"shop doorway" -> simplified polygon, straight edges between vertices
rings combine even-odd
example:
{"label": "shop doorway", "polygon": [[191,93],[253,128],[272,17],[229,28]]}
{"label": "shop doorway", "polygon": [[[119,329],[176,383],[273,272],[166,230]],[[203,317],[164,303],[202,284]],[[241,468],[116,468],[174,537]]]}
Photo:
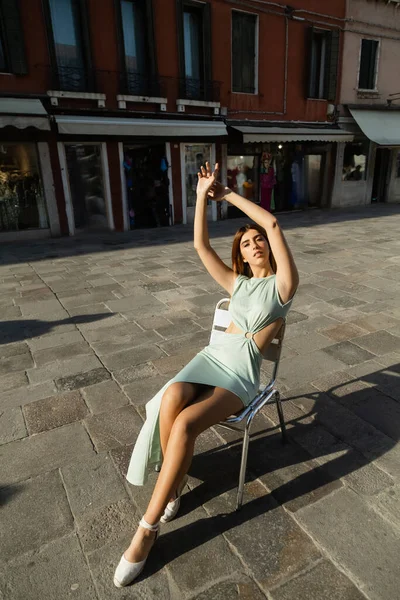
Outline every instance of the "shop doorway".
{"label": "shop doorway", "polygon": [[73,144],[67,143],[65,147],[65,156],[68,173],[70,199],[72,206],[74,230],[103,230],[110,229],[110,217],[108,213],[105,192],[102,155],[105,151],[100,144]]}
{"label": "shop doorway", "polygon": [[123,164],[125,179],[130,229],[149,228],[167,226],[171,224],[171,208],[169,202],[169,185],[168,170],[169,166],[166,154],[165,144],[124,144],[124,160]]}
{"label": "shop doorway", "polygon": [[[181,146],[181,163],[182,197],[183,220],[184,224],[194,222],[194,218],[196,202],[196,192],[198,177],[198,173],[201,166],[204,166],[207,161],[213,166],[215,163],[215,144],[182,144]],[[207,200],[207,220],[217,221],[217,203]]]}
{"label": "shop doorway", "polygon": [[376,203],[385,202],[387,197],[387,193],[389,177],[389,172],[391,153],[390,149],[386,148],[377,148],[376,153],[374,173],[371,203]]}

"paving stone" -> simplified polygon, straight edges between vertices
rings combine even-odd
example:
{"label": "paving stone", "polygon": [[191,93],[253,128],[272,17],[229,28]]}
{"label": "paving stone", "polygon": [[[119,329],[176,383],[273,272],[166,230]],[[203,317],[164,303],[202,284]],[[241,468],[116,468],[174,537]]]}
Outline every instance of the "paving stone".
{"label": "paving stone", "polygon": [[54,394],[56,390],[54,383],[50,381],[43,384],[33,385],[25,385],[24,387],[14,388],[0,395],[0,408],[5,409],[20,406],[22,406],[49,396]]}
{"label": "paving stone", "polygon": [[0,375],[6,375],[13,371],[21,371],[26,369],[30,369],[34,364],[30,353],[21,354],[12,356],[0,360]]}
{"label": "paving stone", "polygon": [[24,420],[20,406],[19,407],[2,410],[0,408],[0,444],[4,444],[10,442],[26,437],[27,433]]}
{"label": "paving stone", "polygon": [[12,357],[25,354],[29,354],[29,348],[25,342],[20,343],[0,345],[0,359]]}
{"label": "paving stone", "polygon": [[122,480],[113,464],[113,462],[107,454],[93,455],[84,461],[80,461],[61,468],[62,477],[73,516],[78,524],[82,523],[89,514],[111,504],[127,498],[127,494],[123,485]]}
{"label": "paving stone", "polygon": [[96,415],[90,416],[85,420],[85,424],[97,451],[102,451],[111,449],[122,445],[131,444],[136,438],[142,426],[142,422],[134,407],[130,406],[126,406],[108,412]]}
{"label": "paving stone", "polygon": [[122,352],[117,352],[113,354],[109,354],[102,356],[102,361],[107,368],[111,371],[123,369],[138,364],[142,364],[150,360],[155,360],[166,355],[162,350],[155,345],[143,345],[126,350]]}
{"label": "paving stone", "polygon": [[353,341],[354,343],[363,348],[377,355],[381,355],[393,352],[400,352],[400,337],[391,334],[386,331],[377,331],[360,337]]}
{"label": "paving stone", "polygon": [[234,598],[240,600],[265,600],[265,596],[260,590],[257,585],[253,580],[243,573],[238,573],[226,580],[213,585],[206,590],[192,597],[192,600],[221,600],[232,599]]}
{"label": "paving stone", "polygon": [[97,384],[91,385],[83,389],[82,392],[86,402],[92,413],[96,414],[108,411],[128,404],[129,402],[128,397],[124,394],[116,383],[110,379]]}
{"label": "paving stone", "polygon": [[372,332],[383,329],[387,329],[394,326],[399,324],[399,320],[392,317],[384,313],[378,313],[376,314],[372,314],[367,317],[363,317],[353,321],[353,324],[366,330]]}
{"label": "paving stone", "polygon": [[80,332],[75,329],[74,331],[70,331],[63,333],[52,334],[44,336],[31,339],[28,342],[30,347],[33,352],[35,352],[46,349],[82,342],[83,338]]}
{"label": "paving stone", "polygon": [[201,327],[195,322],[191,319],[187,318],[188,319],[181,319],[177,320],[173,323],[168,323],[160,327],[153,326],[157,332],[163,338],[168,339],[180,337],[184,335],[191,334],[197,332],[202,331]]}
{"label": "paving stone", "polygon": [[41,316],[45,316],[48,314],[64,314],[65,312],[63,308],[57,299],[53,299],[49,300],[46,300],[34,302],[28,302],[20,306],[23,317]]}
{"label": "paving stone", "polygon": [[138,347],[142,347],[150,344],[154,344],[162,341],[162,337],[153,331],[143,331],[130,335],[124,335],[116,339],[100,342],[92,342],[92,347],[96,354],[100,356],[114,354],[118,352],[121,352],[135,348],[139,351]]}
{"label": "paving stone", "polygon": [[0,552],[3,560],[7,561],[28,551],[37,549],[44,544],[73,530],[73,519],[69,507],[67,499],[58,471],[56,470],[46,474],[3,489],[0,492],[2,499],[2,534],[0,544]]}
{"label": "paving stone", "polygon": [[103,315],[99,314],[94,316],[93,320],[85,322],[86,321],[77,322],[78,317],[74,317],[74,322],[76,322],[78,327],[86,339],[88,339],[88,332],[105,327],[109,328],[121,326],[126,324],[126,321],[121,316],[117,314],[113,314],[110,312]]}
{"label": "paving stone", "polygon": [[343,341],[322,349],[323,352],[347,365],[353,365],[375,358],[375,355],[361,348],[355,343],[347,341]]}
{"label": "paving stone", "polygon": [[59,376],[67,376],[76,375],[90,371],[103,366],[97,357],[93,355],[83,355],[71,359],[50,363],[45,366],[33,369],[28,369],[27,373],[30,383],[35,384],[42,383],[49,380],[61,378]]}
{"label": "paving stone", "polygon": [[339,342],[349,340],[365,333],[365,329],[362,328],[350,323],[342,324],[330,327],[321,331],[323,335],[335,341]]}
{"label": "paving stone", "polygon": [[75,462],[83,462],[93,455],[94,451],[90,440],[85,430],[81,424],[75,423],[73,424],[0,446],[0,485],[8,485]]}
{"label": "paving stone", "polygon": [[286,385],[289,388],[297,388],[307,382],[314,380],[322,373],[327,373],[344,369],[343,363],[326,353],[321,348],[321,350],[298,356],[289,359],[281,360],[280,367],[279,381]]}
{"label": "paving stone", "polygon": [[146,363],[137,365],[116,371],[114,371],[113,376],[116,381],[122,386],[144,379],[159,375],[158,371],[152,363]]}
{"label": "paving stone", "polygon": [[[76,600],[97,600],[97,596],[88,567],[75,534],[71,534],[51,542],[38,550],[31,551],[9,563],[0,577],[0,594],[4,594],[4,598],[11,598],[15,600],[22,600],[26,598],[33,600],[72,598]],[[25,577],[21,577],[22,571]]]}
{"label": "paving stone", "polygon": [[[0,376],[0,389],[3,393],[15,388],[19,388],[21,386],[28,384],[28,379],[26,375],[25,371],[13,372],[7,375]],[[1,400],[2,394],[0,394],[0,407],[1,405]]]}
{"label": "paving stone", "polygon": [[308,315],[306,315],[300,312],[293,310],[291,310],[288,314],[287,321],[287,325],[292,325],[298,322],[309,319]]}
{"label": "paving stone", "polygon": [[58,391],[62,392],[71,391],[75,389],[81,388],[101,382],[111,378],[110,373],[106,369],[102,368],[93,369],[86,372],[61,378],[55,380],[55,384]]}
{"label": "paving stone", "polygon": [[167,375],[173,373],[177,373],[197,354],[200,349],[187,348],[184,353],[176,354],[172,356],[152,361],[154,366],[157,370],[159,374],[163,375]]}
{"label": "paving stone", "polygon": [[317,333],[310,333],[298,336],[292,337],[285,341],[284,347],[288,347],[292,349],[299,354],[303,354],[315,351],[330,345],[331,344],[331,340]]}
{"label": "paving stone", "polygon": [[84,517],[79,519],[78,530],[78,534],[85,552],[92,552],[100,548],[106,544],[120,539],[127,531],[134,532],[134,524],[142,518],[137,512],[131,501],[126,498],[114,503],[89,512]]}
{"label": "paving stone", "polygon": [[92,343],[98,342],[109,342],[113,340],[117,341],[121,338],[128,335],[134,337],[137,335],[141,336],[143,332],[136,324],[124,321],[124,323],[113,327],[106,326],[99,328],[85,331],[84,334],[85,339]]}
{"label": "paving stone", "polygon": [[397,485],[392,488],[383,491],[378,495],[370,499],[370,505],[376,509],[389,523],[394,524],[400,531],[400,485]]}
{"label": "paving stone", "polygon": [[171,322],[165,317],[158,316],[160,317],[153,316],[155,317],[140,318],[139,315],[135,322],[142,328],[146,330],[150,330],[157,329],[165,327],[171,327]]}
{"label": "paving stone", "polygon": [[323,598],[329,598],[329,600],[365,600],[365,595],[355,586],[353,582],[349,579],[328,560],[324,560],[319,562],[311,569],[270,592],[271,599],[274,600],[302,600],[320,600]]}
{"label": "paving stone", "polygon": [[33,357],[37,367],[41,367],[50,363],[57,361],[62,361],[82,355],[92,354],[93,352],[89,345],[83,340],[76,343],[40,350],[33,353]]}
{"label": "paving stone", "polygon": [[388,523],[377,515],[358,495],[351,490],[343,488],[333,494],[322,499],[318,502],[302,509],[296,513],[298,520],[307,531],[341,568],[358,580],[363,582],[363,588],[368,597],[377,597],[388,600],[396,597],[398,591],[397,560],[400,550],[400,539],[398,535]]}
{"label": "paving stone", "polygon": [[365,304],[366,300],[364,300],[348,296],[344,296],[329,300],[327,302],[332,305],[339,308],[348,308],[357,307],[363,304]]}
{"label": "paving stone", "polygon": [[89,413],[86,405],[78,391],[74,391],[66,394],[60,394],[41,400],[27,404],[23,409],[27,427],[30,435],[52,429],[77,421],[82,420]]}
{"label": "paving stone", "polygon": [[124,387],[124,391],[129,397],[132,403],[136,405],[143,405],[147,403],[165,384],[169,380],[169,376],[165,375],[163,376],[156,376],[135,382]]}
{"label": "paving stone", "polygon": [[[310,317],[305,320],[300,321],[288,326],[285,332],[285,340],[301,335],[308,334],[314,332],[320,332],[321,330],[333,325],[337,325],[338,321],[330,316],[322,315],[324,316]],[[289,314],[290,315],[292,311],[290,311]]]}

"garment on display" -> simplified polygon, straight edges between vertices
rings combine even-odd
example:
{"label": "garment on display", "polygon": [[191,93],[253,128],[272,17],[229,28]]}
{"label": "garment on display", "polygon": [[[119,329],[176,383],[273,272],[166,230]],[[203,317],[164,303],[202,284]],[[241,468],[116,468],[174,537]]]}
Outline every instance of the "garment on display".
{"label": "garment on display", "polygon": [[170,225],[168,163],[165,153],[165,145],[160,144],[156,145],[139,145],[125,146],[123,163],[127,192],[129,221],[131,229],[166,226]]}

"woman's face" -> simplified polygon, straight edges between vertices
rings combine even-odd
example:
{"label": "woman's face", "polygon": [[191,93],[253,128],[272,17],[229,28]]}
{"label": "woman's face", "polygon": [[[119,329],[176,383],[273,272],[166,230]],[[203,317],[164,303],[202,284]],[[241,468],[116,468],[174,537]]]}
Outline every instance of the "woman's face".
{"label": "woman's face", "polygon": [[270,255],[269,245],[265,237],[255,229],[250,229],[243,234],[240,245],[241,252],[244,262],[249,264],[251,268],[254,265],[260,267],[266,266],[269,262],[269,253]]}

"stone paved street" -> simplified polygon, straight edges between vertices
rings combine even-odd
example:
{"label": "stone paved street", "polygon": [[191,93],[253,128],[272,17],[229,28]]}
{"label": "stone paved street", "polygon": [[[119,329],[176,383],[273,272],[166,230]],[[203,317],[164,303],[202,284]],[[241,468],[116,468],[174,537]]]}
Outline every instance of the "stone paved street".
{"label": "stone paved street", "polygon": [[[240,445],[238,436],[217,427],[200,436],[178,519],[165,526],[142,576],[133,586],[119,591],[112,584],[112,573],[145,507],[157,474],[143,489],[128,485],[124,478],[132,446],[142,424],[145,402],[207,343],[215,302],[226,295],[204,270],[193,248],[190,226],[119,234],[104,234],[0,246],[0,460],[1,482],[0,597],[9,600],[61,600],[65,599],[250,600],[393,600],[400,598],[398,570],[400,551],[400,301],[400,207],[380,205],[350,211],[293,213],[279,217],[300,270],[301,283],[290,314],[279,378],[290,439],[287,445],[281,443],[275,406],[269,406],[257,417],[250,446],[244,508],[234,512]],[[229,263],[232,236],[242,219],[211,224],[212,246]],[[264,363],[263,380],[268,378],[268,363]]]}

